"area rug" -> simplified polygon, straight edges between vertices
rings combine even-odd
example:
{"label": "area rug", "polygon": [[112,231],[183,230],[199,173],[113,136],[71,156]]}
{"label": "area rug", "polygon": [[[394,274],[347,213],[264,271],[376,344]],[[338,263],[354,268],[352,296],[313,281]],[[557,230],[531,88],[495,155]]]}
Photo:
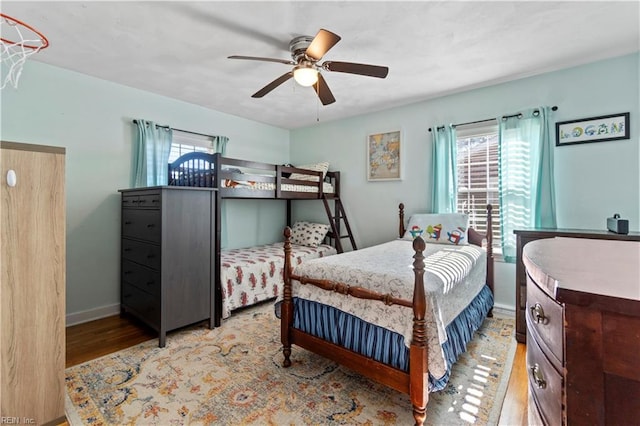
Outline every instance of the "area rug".
{"label": "area rug", "polygon": [[[374,425],[413,424],[412,409],[408,396],[373,382],[345,368],[300,348],[293,347],[291,368],[283,368],[278,319],[274,316],[273,305],[268,303],[236,312],[218,328],[195,327],[168,334],[166,348],[157,348],[157,338],[66,370],[67,403],[66,412],[70,425],[278,425],[329,424]],[[444,390],[431,394],[427,409],[427,425],[497,424],[510,373],[516,346],[513,336],[514,320],[498,317],[487,319],[453,369],[450,381]]]}

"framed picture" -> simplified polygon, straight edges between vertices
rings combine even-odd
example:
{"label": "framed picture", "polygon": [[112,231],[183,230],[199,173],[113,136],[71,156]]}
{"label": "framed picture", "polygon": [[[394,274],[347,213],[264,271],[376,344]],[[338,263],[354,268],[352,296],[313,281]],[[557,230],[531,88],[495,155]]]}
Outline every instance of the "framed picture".
{"label": "framed picture", "polygon": [[401,180],[401,131],[397,130],[383,133],[376,133],[368,135],[367,142],[367,179],[370,181]]}
{"label": "framed picture", "polygon": [[630,138],[629,123],[630,113],[623,113],[562,122],[556,122],[556,146],[560,146],[592,142],[609,141]]}

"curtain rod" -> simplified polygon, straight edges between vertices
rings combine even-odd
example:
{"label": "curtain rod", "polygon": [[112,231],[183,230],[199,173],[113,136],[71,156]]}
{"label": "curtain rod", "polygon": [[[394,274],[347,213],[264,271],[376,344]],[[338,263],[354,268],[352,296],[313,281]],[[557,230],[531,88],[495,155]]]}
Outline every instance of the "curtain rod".
{"label": "curtain rod", "polygon": [[[206,134],[191,131],[174,128],[172,128],[169,126],[156,124],[154,125],[158,128],[170,129],[175,130],[181,132],[197,135],[207,137],[214,138],[214,136]],[[138,124],[138,122],[135,118],[132,123]]]}
{"label": "curtain rod", "polygon": [[[461,123],[451,125],[454,127],[480,123],[487,122],[495,120],[495,118],[490,118],[488,119],[480,120],[476,121]],[[517,113],[519,114],[507,115],[501,117],[504,119],[513,117],[517,117],[521,115],[521,113]],[[559,107],[555,106],[554,106],[550,109],[553,111],[557,111]],[[439,130],[444,128],[444,126],[441,126],[436,128],[436,130]],[[428,128],[428,131],[431,132],[433,128]]]}

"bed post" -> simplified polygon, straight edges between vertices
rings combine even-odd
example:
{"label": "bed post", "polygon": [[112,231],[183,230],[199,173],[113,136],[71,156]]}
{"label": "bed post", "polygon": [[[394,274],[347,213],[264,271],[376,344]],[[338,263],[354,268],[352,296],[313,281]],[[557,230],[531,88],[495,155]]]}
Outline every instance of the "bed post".
{"label": "bed post", "polygon": [[429,396],[428,391],[428,357],[425,313],[426,315],[427,304],[424,286],[424,257],[423,252],[426,246],[425,241],[420,237],[416,237],[413,242],[413,248],[415,251],[413,267],[415,276],[413,298],[413,330],[410,351],[409,367],[410,371],[410,385],[409,392],[411,401],[413,408],[413,414],[416,425],[423,425],[426,418],[426,408]]}
{"label": "bed post", "polygon": [[486,235],[487,241],[487,249],[486,247],[487,255],[487,283],[493,293],[494,290],[494,280],[493,261],[489,261],[493,256],[492,244],[493,240],[492,231],[492,205],[488,203],[487,208],[487,231]]}
{"label": "bed post", "polygon": [[[487,284],[493,294],[495,295],[494,290],[494,269],[493,252],[492,245],[493,241],[492,228],[492,205],[488,203],[487,208],[487,232],[486,230],[487,246],[486,250],[487,256]],[[486,316],[493,317],[493,308],[491,308]]]}
{"label": "bed post", "polygon": [[404,218],[404,204],[400,202],[399,207],[399,238],[403,237],[405,233]]}
{"label": "bed post", "polygon": [[291,244],[290,240],[291,234],[291,229],[287,226],[284,231],[285,242],[284,243],[284,250],[285,254],[283,276],[284,280],[283,299],[281,306],[281,340],[283,347],[283,352],[284,358],[283,365],[285,368],[291,366],[290,356],[291,354],[291,348],[290,329],[293,324],[292,286],[291,281]]}

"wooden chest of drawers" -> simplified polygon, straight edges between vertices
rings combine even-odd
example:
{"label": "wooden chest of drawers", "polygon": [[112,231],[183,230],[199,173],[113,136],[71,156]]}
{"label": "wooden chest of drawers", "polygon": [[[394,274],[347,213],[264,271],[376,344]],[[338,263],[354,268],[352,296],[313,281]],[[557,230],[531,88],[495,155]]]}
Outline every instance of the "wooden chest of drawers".
{"label": "wooden chest of drawers", "polygon": [[515,336],[517,341],[521,343],[526,343],[526,328],[525,311],[527,304],[527,282],[525,268],[522,259],[522,251],[524,246],[528,243],[536,240],[560,237],[613,240],[632,241],[640,241],[640,232],[630,232],[627,234],[618,234],[604,230],[572,229],[523,229],[514,231],[517,239],[516,254],[516,325]]}
{"label": "wooden chest of drawers", "polygon": [[527,275],[526,323],[527,327],[527,367],[529,371],[529,424],[561,425],[570,424],[636,424],[640,416],[640,362],[638,356],[640,352],[640,243],[567,238],[556,238],[531,242],[524,247],[523,260]]}
{"label": "wooden chest of drawers", "polygon": [[214,327],[215,293],[214,289],[215,273],[215,192],[211,188],[153,187],[149,188],[122,190],[121,269],[121,311],[131,313],[159,332],[159,347],[165,346],[166,332],[208,319],[210,328]]}

